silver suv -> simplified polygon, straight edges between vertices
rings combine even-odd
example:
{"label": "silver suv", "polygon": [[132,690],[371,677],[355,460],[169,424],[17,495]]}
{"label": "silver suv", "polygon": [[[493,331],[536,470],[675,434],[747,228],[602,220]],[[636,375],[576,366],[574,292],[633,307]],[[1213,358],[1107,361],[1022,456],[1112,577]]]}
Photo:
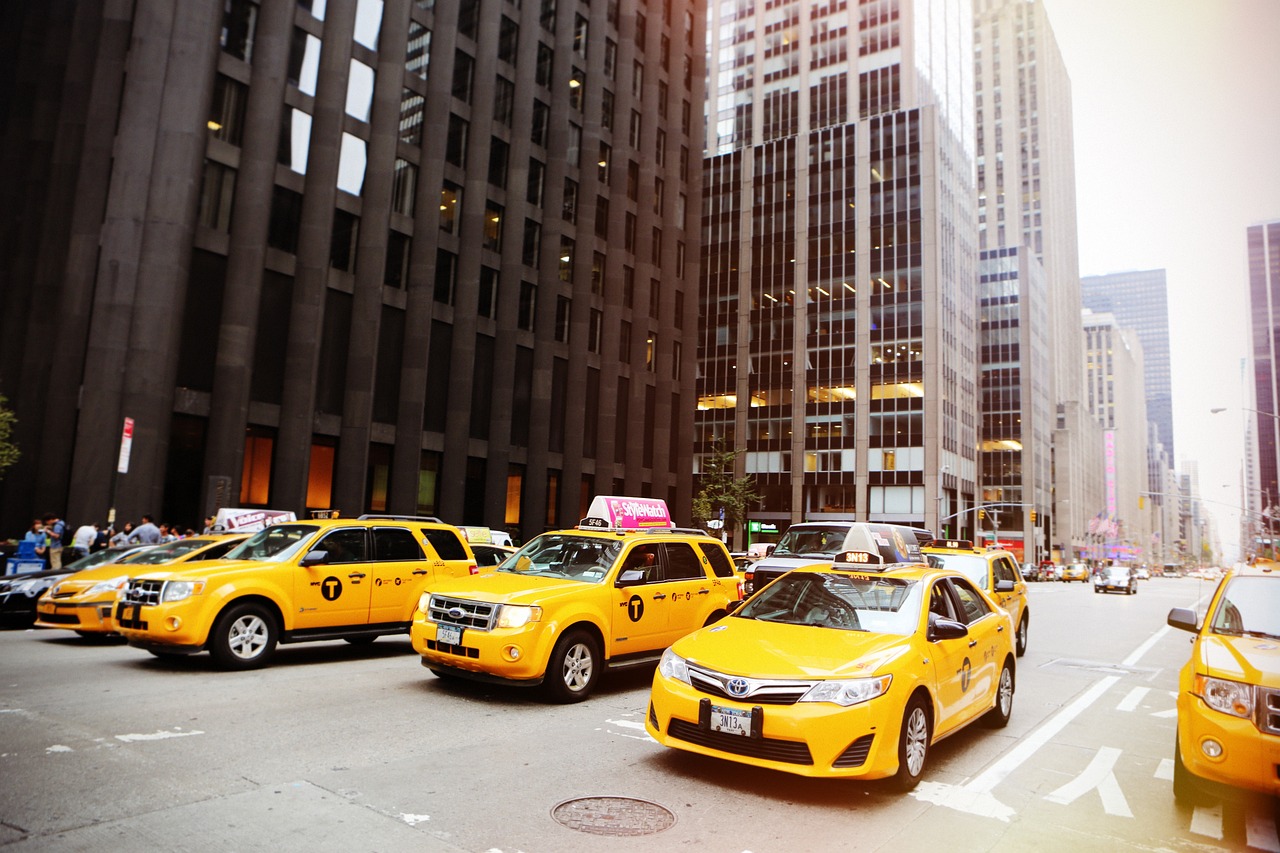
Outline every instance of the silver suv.
{"label": "silver suv", "polygon": [[802,522],[790,527],[770,556],[760,559],[744,572],[745,595],[749,595],[794,568],[833,561],[837,554],[853,550],[879,554],[884,563],[925,562],[920,546],[934,539],[928,531],[897,524],[845,521]]}

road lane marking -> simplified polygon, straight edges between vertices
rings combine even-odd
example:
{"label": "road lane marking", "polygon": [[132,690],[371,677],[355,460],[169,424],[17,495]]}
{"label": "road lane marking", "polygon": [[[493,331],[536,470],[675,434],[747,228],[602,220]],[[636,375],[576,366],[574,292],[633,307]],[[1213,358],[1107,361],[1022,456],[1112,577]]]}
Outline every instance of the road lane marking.
{"label": "road lane marking", "polygon": [[1131,712],[1135,710],[1150,688],[1143,687],[1135,687],[1129,692],[1121,702],[1117,705],[1116,710],[1120,712]]}
{"label": "road lane marking", "polygon": [[1173,779],[1174,769],[1174,763],[1172,759],[1167,758],[1161,759],[1154,774],[1154,778],[1172,782]]}
{"label": "road lane marking", "polygon": [[1176,718],[1177,712],[1176,708],[1157,712],[1153,712],[1151,716],[1159,718]]}
{"label": "road lane marking", "polygon": [[131,742],[152,741],[196,735],[204,735],[203,731],[194,730],[188,731],[168,731],[162,730],[149,734],[133,734],[115,735],[116,739],[126,743]]}
{"label": "road lane marking", "polygon": [[1246,836],[1248,846],[1273,853],[1280,853],[1280,837],[1278,837],[1275,823],[1265,809],[1261,813],[1251,809],[1246,818]]}
{"label": "road lane marking", "polygon": [[1073,780],[1045,797],[1046,800],[1063,805],[1069,805],[1088,791],[1097,789],[1105,811],[1109,815],[1132,818],[1133,816],[1113,771],[1122,750],[1110,747],[1101,747],[1083,772]]}
{"label": "road lane marking", "polygon": [[423,815],[400,813],[400,819],[410,826],[415,826],[419,823],[430,821],[429,815]]}
{"label": "road lane marking", "polygon": [[1141,645],[1122,662],[1124,666],[1132,666],[1163,637],[1172,630],[1170,626],[1166,625],[1158,630]]}
{"label": "road lane marking", "polygon": [[1212,807],[1204,806],[1195,806],[1190,829],[1192,833],[1209,837],[1219,840],[1223,839],[1222,814],[1222,806],[1220,803]]}

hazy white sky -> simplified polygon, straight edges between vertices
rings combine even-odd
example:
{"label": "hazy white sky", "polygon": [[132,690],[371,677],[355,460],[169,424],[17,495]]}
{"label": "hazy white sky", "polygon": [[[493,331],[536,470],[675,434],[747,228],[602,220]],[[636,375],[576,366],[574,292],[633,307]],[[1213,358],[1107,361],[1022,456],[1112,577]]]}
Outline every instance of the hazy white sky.
{"label": "hazy white sky", "polygon": [[[1218,519],[1222,541],[1230,547],[1238,540],[1237,515],[1232,508],[1241,504],[1242,406],[1248,405],[1241,360],[1247,358],[1247,226],[1280,219],[1280,0],[1044,0],[1073,85],[1080,268],[1082,275],[1160,268],[1167,270],[1170,309],[1175,443],[1179,458],[1199,462],[1201,494]],[[1236,407],[1213,416],[1210,407]]]}

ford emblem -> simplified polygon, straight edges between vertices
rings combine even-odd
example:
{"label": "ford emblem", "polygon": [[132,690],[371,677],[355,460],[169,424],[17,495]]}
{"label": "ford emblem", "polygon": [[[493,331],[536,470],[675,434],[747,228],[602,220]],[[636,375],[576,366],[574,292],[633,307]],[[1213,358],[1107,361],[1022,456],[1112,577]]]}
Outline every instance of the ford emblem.
{"label": "ford emblem", "polygon": [[740,697],[746,695],[749,689],[749,685],[746,678],[736,677],[729,680],[726,684],[726,690],[731,695]]}
{"label": "ford emblem", "polygon": [[447,612],[448,616],[453,619],[460,619],[466,615],[464,610],[459,607],[452,607]]}

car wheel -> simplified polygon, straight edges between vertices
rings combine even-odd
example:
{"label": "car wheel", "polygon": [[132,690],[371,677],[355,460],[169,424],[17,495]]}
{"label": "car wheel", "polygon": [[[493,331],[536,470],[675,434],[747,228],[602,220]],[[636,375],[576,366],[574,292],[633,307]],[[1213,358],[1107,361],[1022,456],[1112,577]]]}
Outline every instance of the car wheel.
{"label": "car wheel", "polygon": [[1025,611],[1021,617],[1015,637],[1016,643],[1016,655],[1020,657],[1025,655],[1028,642],[1029,626],[1029,617]]}
{"label": "car wheel", "polygon": [[548,663],[544,684],[549,697],[556,702],[571,703],[582,701],[590,694],[599,675],[601,656],[597,643],[587,631],[575,630],[564,634],[555,645]]}
{"label": "car wheel", "polygon": [[894,787],[904,792],[914,789],[922,777],[926,762],[931,736],[931,728],[925,703],[917,696],[909,702],[902,722],[898,752],[898,771],[892,779]]}
{"label": "car wheel", "polygon": [[273,654],[278,638],[278,631],[274,617],[265,607],[252,601],[230,607],[223,613],[215,625],[210,650],[215,661],[221,668],[240,670],[255,668],[264,664]]}
{"label": "car wheel", "polygon": [[1103,590],[1099,587],[1094,587],[1095,594],[1100,594]]}
{"label": "car wheel", "polygon": [[1175,800],[1181,803],[1189,805],[1199,804],[1204,798],[1200,788],[1194,776],[1185,766],[1181,757],[1178,737],[1175,733],[1175,748],[1173,778],[1172,788]]}
{"label": "car wheel", "polygon": [[991,728],[1003,728],[1007,726],[1011,714],[1014,689],[1014,679],[1012,667],[1006,662],[1000,673],[997,689],[995,703],[992,709],[985,714],[983,720],[984,724]]}

